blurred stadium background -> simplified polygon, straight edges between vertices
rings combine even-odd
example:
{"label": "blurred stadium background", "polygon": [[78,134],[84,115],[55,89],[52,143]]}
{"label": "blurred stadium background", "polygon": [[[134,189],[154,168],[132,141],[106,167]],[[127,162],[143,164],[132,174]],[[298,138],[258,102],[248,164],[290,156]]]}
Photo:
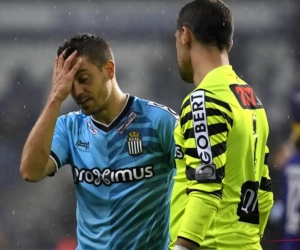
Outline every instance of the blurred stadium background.
{"label": "blurred stadium background", "polygon": [[[174,35],[178,10],[188,1],[119,0],[121,1],[71,0],[66,1],[26,0],[12,1],[1,0],[0,5],[0,204],[0,250],[33,250],[37,249],[54,250],[75,250],[71,239],[75,239],[75,202],[71,172],[68,167],[64,167],[55,177],[36,184],[25,183],[19,176],[19,167],[21,151],[28,134],[44,105],[51,87],[52,67],[57,48],[65,39],[77,32],[91,32],[101,36],[110,42],[115,55],[117,70],[117,80],[123,90],[137,96],[166,104],[178,112],[183,98],[194,86],[182,83],[177,70]],[[283,1],[275,0],[224,0],[232,9],[235,19],[235,34],[234,45],[231,55],[231,61],[237,73],[253,87],[265,106],[270,124],[270,133],[269,146],[271,151],[270,168],[273,180],[276,203],[265,234],[264,249],[275,250],[279,248],[275,243],[268,243],[267,240],[280,239],[281,231],[280,189],[281,166],[284,159],[284,144],[290,132],[290,121],[288,105],[289,96],[294,86],[299,84],[300,18],[300,1],[288,0]],[[61,112],[64,113],[78,109],[69,98],[65,103]]]}

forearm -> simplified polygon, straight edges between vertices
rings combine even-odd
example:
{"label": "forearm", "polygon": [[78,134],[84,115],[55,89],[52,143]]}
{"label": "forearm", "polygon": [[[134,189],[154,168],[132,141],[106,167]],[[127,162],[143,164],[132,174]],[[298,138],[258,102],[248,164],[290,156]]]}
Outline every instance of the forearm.
{"label": "forearm", "polygon": [[49,159],[49,154],[51,150],[51,145],[55,127],[57,119],[58,118],[61,105],[61,101],[57,100],[53,97],[49,97],[44,109],[36,123],[32,129],[28,137],[23,149],[21,161],[21,166],[20,171],[22,176],[25,180],[32,181],[38,181],[44,177],[43,174],[45,172],[45,168]]}
{"label": "forearm", "polygon": [[[200,245],[206,235],[207,231],[211,224],[220,205],[220,199],[216,196],[195,191],[189,194],[188,200],[183,218],[180,227],[178,234],[178,239],[177,243],[192,249],[199,249],[197,248],[192,248],[188,241],[193,242],[195,246]],[[186,241],[186,245],[182,242]]]}

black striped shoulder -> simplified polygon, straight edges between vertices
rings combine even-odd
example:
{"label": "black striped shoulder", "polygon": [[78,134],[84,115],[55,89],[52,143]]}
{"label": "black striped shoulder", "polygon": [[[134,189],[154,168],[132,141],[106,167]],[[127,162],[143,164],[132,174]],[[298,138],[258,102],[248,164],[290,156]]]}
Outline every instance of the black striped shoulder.
{"label": "black striped shoulder", "polygon": [[232,115],[232,110],[229,104],[224,101],[219,99],[217,95],[210,91],[202,89],[196,89],[184,100],[181,108],[180,119],[181,126],[184,126],[189,120],[193,119],[193,112],[197,112],[199,110],[205,109],[206,116],[221,116],[225,118],[232,128],[233,122]]}

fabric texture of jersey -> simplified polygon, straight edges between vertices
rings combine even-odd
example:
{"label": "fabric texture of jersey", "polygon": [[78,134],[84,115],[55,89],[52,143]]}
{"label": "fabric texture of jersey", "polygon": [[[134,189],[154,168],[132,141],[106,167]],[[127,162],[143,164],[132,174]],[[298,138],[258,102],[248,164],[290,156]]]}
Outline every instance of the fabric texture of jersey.
{"label": "fabric texture of jersey", "polygon": [[172,250],[178,237],[190,240],[199,245],[201,250],[234,250],[239,249],[248,250],[261,249],[260,238],[263,233],[273,202],[273,196],[267,163],[268,149],[266,145],[268,134],[268,124],[264,108],[250,86],[243,81],[236,75],[231,66],[222,66],[210,72],[195,90],[184,99],[181,110],[180,118],[174,132],[175,138],[177,174],[174,178],[174,186],[171,201],[171,220],[170,225],[171,243],[169,247]]}
{"label": "fabric texture of jersey", "polygon": [[58,169],[66,164],[70,164],[72,168],[75,186],[77,203],[77,224],[78,250],[148,250],[167,249],[169,241],[169,203],[173,182],[173,178],[175,169],[173,131],[177,120],[175,112],[168,108],[150,101],[143,100],[136,97],[128,96],[128,100],[124,108],[117,118],[108,127],[84,115],[81,111],[73,112],[58,118],[52,144],[51,158],[55,161]]}
{"label": "fabric texture of jersey", "polygon": [[286,242],[282,243],[280,250],[293,250],[300,249],[300,242],[293,242],[293,240],[300,238],[300,181],[300,153],[298,152],[288,160],[284,167],[282,183],[283,183],[282,192],[284,207],[284,214],[282,223],[283,227],[283,231],[282,235]]}

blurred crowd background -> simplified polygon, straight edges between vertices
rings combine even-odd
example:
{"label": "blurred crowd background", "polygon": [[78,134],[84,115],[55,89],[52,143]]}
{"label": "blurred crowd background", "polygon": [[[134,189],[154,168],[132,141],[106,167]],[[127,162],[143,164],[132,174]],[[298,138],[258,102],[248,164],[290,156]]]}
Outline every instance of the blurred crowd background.
{"label": "blurred crowd background", "polygon": [[[174,36],[178,10],[188,1],[121,0],[117,1],[75,0],[64,1],[28,0],[11,1],[1,0],[0,5],[0,202],[0,249],[7,250],[55,250],[73,250],[76,232],[75,209],[76,204],[70,167],[63,167],[55,177],[46,179],[40,183],[24,183],[19,174],[21,151],[29,131],[35,122],[45,103],[51,87],[52,69],[57,47],[67,38],[78,32],[86,32],[95,33],[110,42],[115,55],[118,82],[122,89],[126,92],[167,105],[179,112],[181,103],[186,94],[192,90],[194,86],[183,83],[178,75]],[[278,250],[278,245],[267,241],[280,239],[281,231],[281,170],[284,163],[286,151],[285,145],[290,132],[289,97],[295,86],[299,84],[300,22],[300,1],[288,0],[224,0],[232,9],[235,19],[235,33],[234,44],[230,58],[236,72],[251,85],[265,106],[270,124],[270,169],[273,180],[276,204],[273,209],[267,228],[263,245],[266,250]],[[62,114],[79,109],[69,98],[61,110]]]}

